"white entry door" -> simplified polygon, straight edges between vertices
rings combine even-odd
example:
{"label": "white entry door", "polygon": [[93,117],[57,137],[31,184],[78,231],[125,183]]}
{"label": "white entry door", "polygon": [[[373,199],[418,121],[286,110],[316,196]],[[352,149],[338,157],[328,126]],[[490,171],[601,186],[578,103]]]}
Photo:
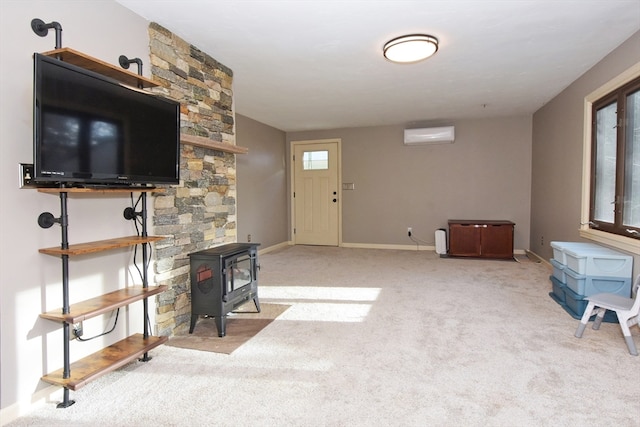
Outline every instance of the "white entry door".
{"label": "white entry door", "polygon": [[339,150],[337,141],[330,142],[293,143],[294,183],[293,203],[294,209],[294,244],[300,244],[334,246],[339,246],[339,191],[338,187],[339,167]]}

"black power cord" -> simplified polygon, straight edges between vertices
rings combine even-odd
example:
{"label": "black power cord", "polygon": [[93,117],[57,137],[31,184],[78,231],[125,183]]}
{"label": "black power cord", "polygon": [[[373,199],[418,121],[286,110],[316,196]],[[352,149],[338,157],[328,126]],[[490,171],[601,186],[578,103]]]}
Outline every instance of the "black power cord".
{"label": "black power cord", "polygon": [[416,247],[419,248],[420,244],[425,245],[432,245],[432,243],[428,242],[418,238],[414,237],[412,231],[408,230],[407,234],[409,238],[412,242],[416,243]]}
{"label": "black power cord", "polygon": [[[142,199],[142,194],[140,194],[135,202],[133,199],[133,193],[130,193],[131,204],[130,208],[125,209],[125,218],[129,219],[133,219],[137,236],[141,237],[141,230],[143,227],[143,219],[141,214],[135,213],[138,206]],[[138,255],[138,245],[134,245],[133,264],[138,272],[141,281],[144,281],[144,276],[137,261]],[[149,263],[152,258],[152,246],[147,243],[142,243],[142,245],[148,245],[147,260],[142,259],[142,265],[149,265]],[[149,331],[152,331],[150,319],[147,312],[147,315],[145,321],[147,322]]]}
{"label": "black power cord", "polygon": [[108,334],[114,331],[117,325],[119,314],[120,309],[118,308],[116,311],[115,320],[114,318],[114,323],[111,329],[103,332],[103,333],[97,335],[89,338],[82,338],[83,332],[83,331],[78,329],[78,328],[73,327],[73,331],[75,338],[82,342],[86,342],[94,339]]}

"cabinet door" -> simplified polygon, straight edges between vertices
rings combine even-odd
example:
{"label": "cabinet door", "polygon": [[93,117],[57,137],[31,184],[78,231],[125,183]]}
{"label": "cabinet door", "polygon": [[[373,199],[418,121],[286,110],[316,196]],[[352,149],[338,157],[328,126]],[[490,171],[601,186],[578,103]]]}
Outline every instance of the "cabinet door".
{"label": "cabinet door", "polygon": [[513,225],[509,224],[490,224],[484,226],[481,229],[481,253],[483,257],[492,258],[513,258]]}
{"label": "cabinet door", "polygon": [[449,230],[450,234],[449,243],[449,254],[455,256],[480,256],[481,229],[475,224],[468,224],[462,223],[460,224],[450,224]]}

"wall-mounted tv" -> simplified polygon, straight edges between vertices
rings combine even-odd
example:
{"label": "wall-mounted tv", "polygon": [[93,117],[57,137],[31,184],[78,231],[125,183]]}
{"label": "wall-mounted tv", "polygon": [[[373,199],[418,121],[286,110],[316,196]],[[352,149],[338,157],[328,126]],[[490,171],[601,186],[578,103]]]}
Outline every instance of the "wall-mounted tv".
{"label": "wall-mounted tv", "polygon": [[158,184],[176,184],[179,180],[180,130],[179,103],[154,94],[126,86],[112,79],[86,69],[36,53],[34,59],[34,182],[44,184],[66,186],[90,185],[143,186]]}

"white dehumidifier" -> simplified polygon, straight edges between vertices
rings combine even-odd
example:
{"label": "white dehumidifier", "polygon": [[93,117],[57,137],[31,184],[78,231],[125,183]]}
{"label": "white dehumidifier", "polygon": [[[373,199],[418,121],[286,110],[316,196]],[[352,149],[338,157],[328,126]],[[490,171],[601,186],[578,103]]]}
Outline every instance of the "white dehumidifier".
{"label": "white dehumidifier", "polygon": [[446,234],[446,230],[444,229],[439,229],[435,231],[435,252],[440,255],[445,255],[447,252]]}

